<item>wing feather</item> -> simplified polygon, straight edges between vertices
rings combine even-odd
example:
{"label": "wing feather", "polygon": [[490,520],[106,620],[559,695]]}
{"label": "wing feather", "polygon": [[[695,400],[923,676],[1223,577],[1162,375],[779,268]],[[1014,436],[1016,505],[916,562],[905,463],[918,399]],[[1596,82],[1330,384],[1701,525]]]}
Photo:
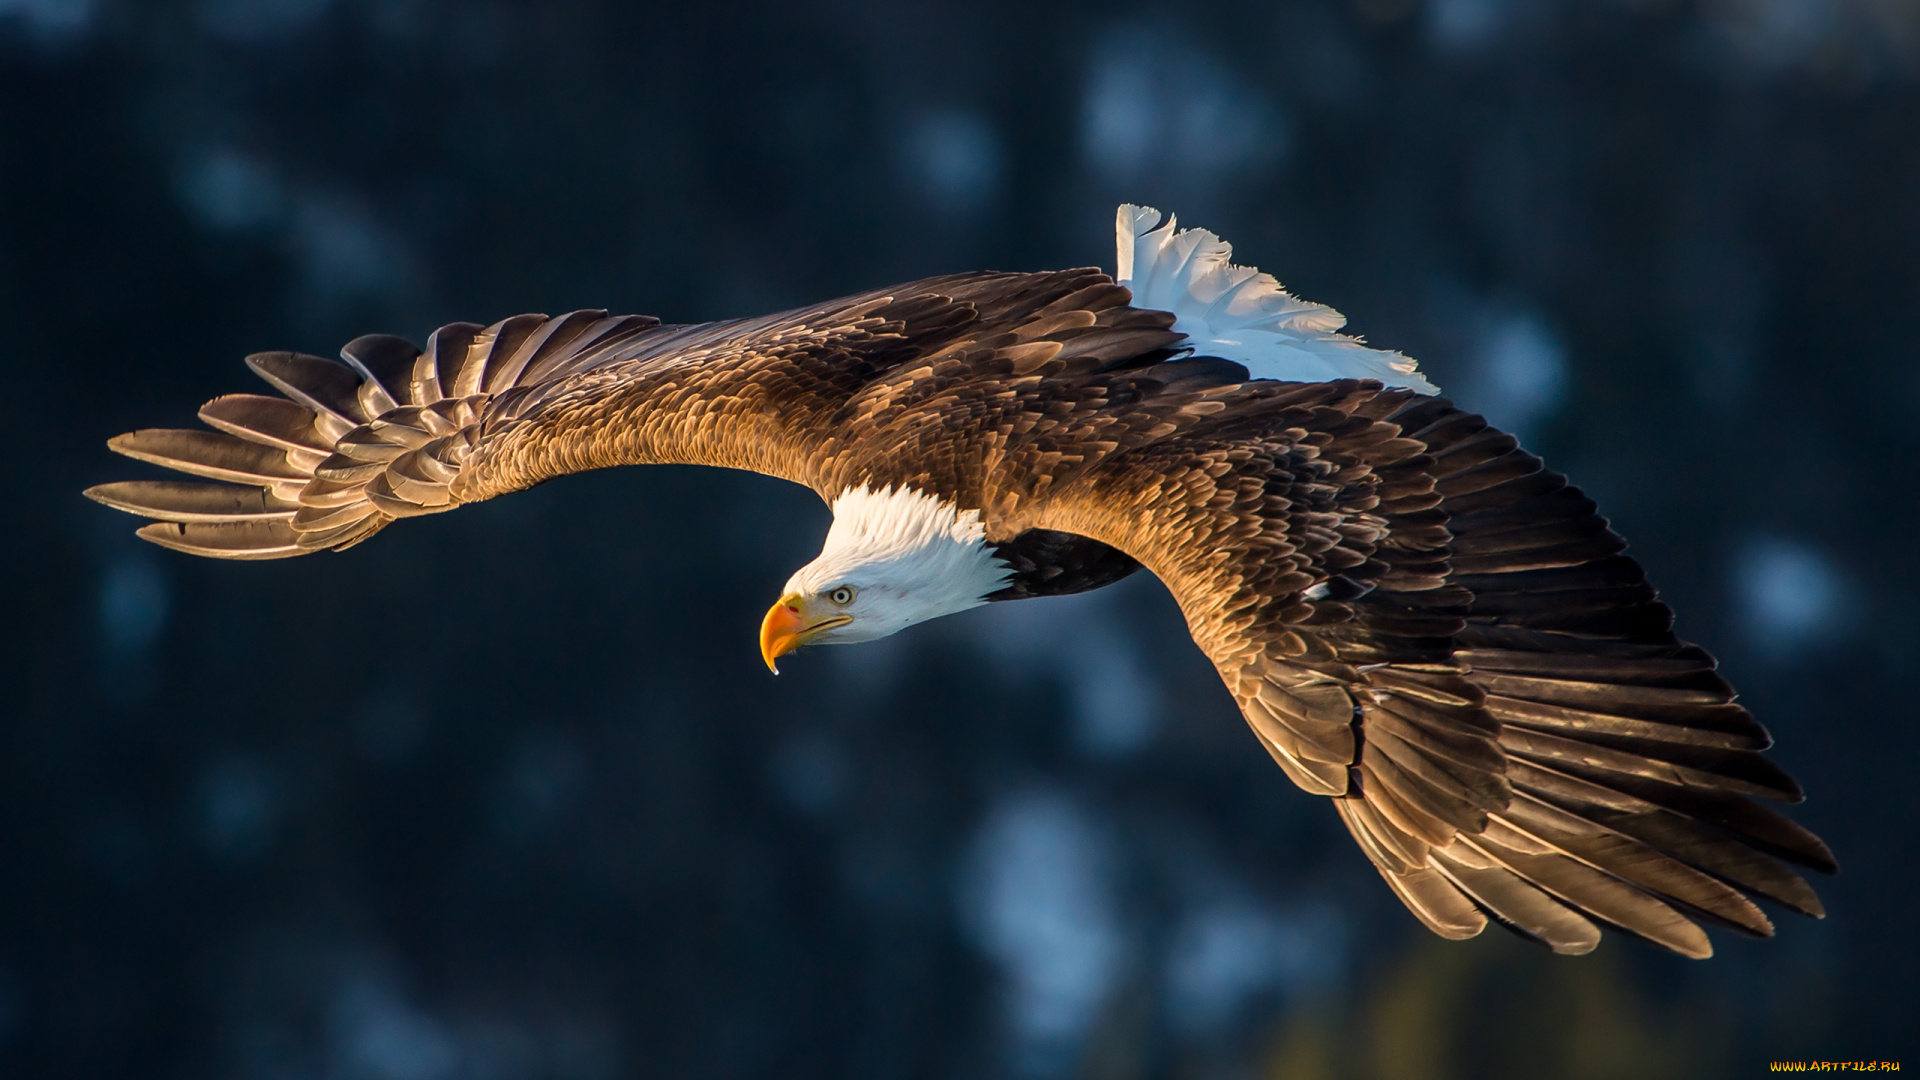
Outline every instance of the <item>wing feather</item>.
{"label": "wing feather", "polygon": [[1433,867],[1503,923],[1563,954],[1580,955],[1591,951],[1599,944],[1600,932],[1594,923],[1520,874],[1496,862],[1466,843],[1432,852]]}
{"label": "wing feather", "polygon": [[291,520],[299,508],[297,503],[277,498],[269,489],[222,483],[201,483],[177,481],[129,481],[97,485],[83,493],[95,501],[121,510],[162,521],[180,523]]}
{"label": "wing feather", "polygon": [[190,430],[146,429],[117,437],[109,443],[110,448],[123,455],[208,479],[269,487],[284,482],[303,482],[308,476],[289,462],[284,452],[222,433]]}
{"label": "wing feather", "polygon": [[212,427],[241,439],[294,452],[316,453],[324,456],[332,452],[334,440],[316,427],[314,412],[285,398],[246,394],[232,394],[214,399],[202,407],[198,416]]}
{"label": "wing feather", "polygon": [[308,550],[299,544],[300,535],[284,521],[263,522],[182,523],[158,522],[136,529],[136,535],[158,545],[190,554],[237,560],[268,560],[303,554]]}
{"label": "wing feather", "polygon": [[359,394],[367,395],[371,389],[390,402],[382,412],[412,402],[411,387],[412,372],[421,350],[403,338],[381,333],[358,337],[341,348],[341,358],[364,380]]}
{"label": "wing feather", "polygon": [[359,398],[360,377],[349,368],[317,356],[288,352],[253,353],[245,362],[255,373],[293,401],[349,430],[368,419]]}

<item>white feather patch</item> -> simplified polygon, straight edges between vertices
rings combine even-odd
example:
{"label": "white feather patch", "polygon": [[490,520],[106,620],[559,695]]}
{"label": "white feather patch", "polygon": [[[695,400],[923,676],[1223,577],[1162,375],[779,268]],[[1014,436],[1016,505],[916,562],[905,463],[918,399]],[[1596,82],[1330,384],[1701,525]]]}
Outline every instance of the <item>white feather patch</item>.
{"label": "white feather patch", "polygon": [[1333,308],[1301,300],[1286,292],[1272,275],[1231,264],[1231,246],[1204,228],[1175,231],[1177,219],[1148,207],[1124,204],[1117,211],[1117,281],[1133,290],[1135,307],[1173,312],[1176,331],[1186,334],[1197,354],[1217,356],[1246,365],[1253,378],[1311,382],[1348,378],[1374,378],[1386,385],[1437,395],[1440,390],[1416,371],[1416,361],[1397,352],[1369,348],[1358,339],[1337,333],[1347,320]]}
{"label": "white feather patch", "polygon": [[987,596],[1003,587],[1011,572],[986,543],[982,514],[905,486],[875,489],[863,487],[845,489],[832,503],[834,517],[819,557],[794,573],[786,585],[787,592],[804,596],[823,594],[843,583],[857,590],[853,625],[832,640],[844,642],[881,638],[912,624],[979,606]]}

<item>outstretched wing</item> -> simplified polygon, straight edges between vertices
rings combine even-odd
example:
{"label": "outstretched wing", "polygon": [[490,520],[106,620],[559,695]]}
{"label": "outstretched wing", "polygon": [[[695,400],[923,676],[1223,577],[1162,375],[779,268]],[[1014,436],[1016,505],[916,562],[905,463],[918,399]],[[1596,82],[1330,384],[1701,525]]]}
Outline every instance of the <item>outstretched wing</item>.
{"label": "outstretched wing", "polygon": [[1761,754],[1769,736],[1738,704],[1706,652],[1671,635],[1671,617],[1591,502],[1504,434],[1442,400],[1348,380],[1315,384],[1256,383],[1219,394],[1206,416],[1165,437],[1117,450],[1025,514],[1029,524],[1091,536],[1138,559],[1167,583],[1262,744],[1299,787],[1334,799],[1342,820],[1396,893],[1429,928],[1452,939],[1478,934],[1490,915],[1568,954],[1591,950],[1607,922],[1693,957],[1711,953],[1701,921],[1767,936],[1773,927],[1749,897],[1763,896],[1817,917],[1820,901],[1787,863],[1831,872],[1833,857],[1815,836],[1753,800],[1798,801],[1800,788]]}
{"label": "outstretched wing", "polygon": [[143,430],[110,441],[115,451],[210,481],[132,481],[100,485],[86,494],[103,503],[156,520],[138,534],[158,544],[199,555],[237,559],[279,558],[358,544],[397,518],[441,512],[573,472],[619,464],[695,463],[747,469],[807,484],[831,499],[849,476],[885,465],[886,446],[864,441],[838,417],[854,399],[883,412],[894,394],[925,394],[940,378],[899,378],[904,368],[934,373],[943,355],[979,346],[1013,364],[1035,353],[1092,364],[1116,356],[1152,355],[1178,340],[1167,315],[1128,308],[1129,293],[1096,269],[1031,274],[979,273],[931,279],[760,318],[687,326],[664,326],[654,318],[582,311],[555,318],[525,314],[484,327],[462,323],[437,329],[423,350],[390,335],[362,336],[341,349],[342,363],[291,352],[255,354],[247,364],[284,396],[238,394],[212,400],[200,412],[213,431]]}

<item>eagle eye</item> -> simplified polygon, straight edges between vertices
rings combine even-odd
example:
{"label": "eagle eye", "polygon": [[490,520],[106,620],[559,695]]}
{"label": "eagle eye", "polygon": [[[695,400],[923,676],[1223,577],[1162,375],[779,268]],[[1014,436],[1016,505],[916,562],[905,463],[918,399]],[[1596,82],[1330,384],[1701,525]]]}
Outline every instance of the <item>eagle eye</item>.
{"label": "eagle eye", "polygon": [[828,598],[835,604],[841,606],[848,606],[853,600],[856,592],[851,586],[842,585],[834,589],[828,594]]}

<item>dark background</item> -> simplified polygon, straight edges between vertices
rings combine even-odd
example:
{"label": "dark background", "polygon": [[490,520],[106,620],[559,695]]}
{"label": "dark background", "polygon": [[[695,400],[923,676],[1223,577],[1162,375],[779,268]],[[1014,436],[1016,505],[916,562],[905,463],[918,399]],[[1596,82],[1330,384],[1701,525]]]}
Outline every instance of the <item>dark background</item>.
{"label": "dark background", "polygon": [[[0,0],[0,327],[4,327],[8,646],[0,650],[0,1074],[9,1077],[515,1078],[716,1077],[1745,1077],[1782,1058],[1901,1060],[1915,1068],[1915,543],[1920,441],[1920,9],[1902,0],[1302,0],[1288,3],[899,5],[868,0],[660,5],[482,0]],[[1680,632],[1713,648],[1812,796],[1796,813],[1839,853],[1824,923],[1783,914],[1773,942],[1716,934],[1717,957],[1694,963],[1615,936],[1588,958],[1558,958],[1494,930],[1467,944],[1438,942],[1395,902],[1322,802],[1295,791],[1257,748],[1157,582],[970,613],[877,644],[797,656],[777,681],[761,668],[753,635],[788,572],[815,554],[829,515],[808,492],[760,477],[670,468],[584,475],[452,515],[405,522],[354,552],[259,565],[197,561],[136,542],[131,519],[78,498],[86,484],[152,474],[101,445],[134,426],[188,426],[204,398],[258,387],[239,359],[270,347],[329,354],[354,335],[595,305],[685,321],[744,315],[955,269],[1112,265],[1112,208],[1126,199],[1177,210],[1381,344],[1409,351],[1461,402],[1512,428],[1598,498],[1678,611]]]}

